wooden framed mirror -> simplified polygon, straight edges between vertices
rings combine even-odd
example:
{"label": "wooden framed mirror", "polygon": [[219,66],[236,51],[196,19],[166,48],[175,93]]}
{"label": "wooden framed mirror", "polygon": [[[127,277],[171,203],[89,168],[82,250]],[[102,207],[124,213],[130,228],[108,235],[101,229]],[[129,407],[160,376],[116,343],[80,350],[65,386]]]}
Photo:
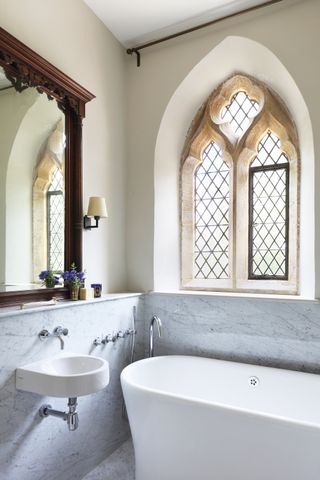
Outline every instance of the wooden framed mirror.
{"label": "wooden framed mirror", "polygon": [[[82,120],[85,115],[85,104],[94,98],[92,94],[36,53],[0,27],[0,66],[3,78],[7,83],[3,90],[11,88],[14,93],[23,93],[28,89],[32,89],[32,96],[45,97],[51,102],[55,103],[63,117],[59,124],[64,123],[64,146],[63,157],[64,189],[64,235],[62,235],[64,247],[63,258],[63,269],[68,269],[73,261],[80,270],[82,266],[82,232],[83,224],[82,201]],[[51,289],[41,288],[39,283],[31,281],[25,282],[27,286],[19,287],[20,283],[13,280],[6,281],[5,268],[6,259],[4,255],[9,246],[13,248],[14,243],[8,236],[9,228],[5,221],[4,213],[1,226],[1,204],[6,205],[11,202],[5,196],[5,192],[10,191],[10,187],[4,183],[0,187],[0,256],[3,255],[4,260],[0,261],[0,307],[23,304],[29,302],[68,297],[68,290],[63,287]],[[13,219],[11,215],[11,224],[13,224],[18,247],[12,250],[8,258],[13,258],[16,252],[25,250],[24,244],[27,240],[33,244],[33,252],[37,250],[37,237],[30,240],[22,221]],[[8,181],[7,171],[3,167],[2,174],[2,182]],[[34,188],[35,176],[33,167],[33,185],[27,187],[30,195],[30,188]],[[10,198],[16,200],[15,191],[11,189]],[[10,122],[5,119],[1,122],[5,124],[4,131]],[[19,143],[20,152],[24,152],[23,147],[23,141]],[[34,271],[33,279],[41,272]],[[43,140],[45,137],[43,133],[37,136]],[[34,209],[30,215],[34,219],[35,215]],[[20,209],[17,199],[16,211]],[[25,132],[22,138],[30,137]],[[48,120],[45,125],[48,131]],[[1,262],[3,271],[1,275]],[[20,170],[19,165],[15,170]],[[56,129],[61,128],[55,125]]]}

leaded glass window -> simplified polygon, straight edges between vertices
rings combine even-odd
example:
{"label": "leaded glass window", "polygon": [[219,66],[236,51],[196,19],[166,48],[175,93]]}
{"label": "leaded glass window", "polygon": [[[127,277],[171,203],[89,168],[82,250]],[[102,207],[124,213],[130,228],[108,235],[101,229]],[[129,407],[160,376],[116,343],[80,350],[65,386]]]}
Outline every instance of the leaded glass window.
{"label": "leaded glass window", "polygon": [[299,152],[297,131],[288,110],[277,94],[260,81],[241,75],[235,75],[218,86],[198,111],[188,131],[182,155],[181,184],[181,288],[200,290],[222,290],[242,292],[298,294],[299,250]]}
{"label": "leaded glass window", "polygon": [[244,91],[238,91],[233,97],[229,105],[224,108],[221,113],[221,118],[229,123],[230,127],[234,134],[237,138],[241,137],[250,125],[252,120],[257,114],[259,110],[259,106],[258,102],[249,98],[248,94]]}
{"label": "leaded glass window", "polygon": [[63,189],[64,191],[63,176],[61,171],[58,167],[52,175],[51,182],[47,192],[47,213],[48,235],[48,267],[54,271],[63,271],[64,267],[64,200]]}
{"label": "leaded glass window", "polygon": [[289,219],[288,210],[289,206],[288,201],[289,167],[288,159],[281,149],[279,138],[269,130],[258,145],[258,153],[251,165],[249,175],[249,278],[255,279],[288,279],[288,225]]}
{"label": "leaded glass window", "polygon": [[204,151],[202,163],[198,167],[195,172],[195,233],[194,256],[194,276],[198,279],[222,279],[229,278],[229,210],[230,194],[229,189],[230,175],[229,168],[223,158],[221,149],[216,142],[211,142]]}

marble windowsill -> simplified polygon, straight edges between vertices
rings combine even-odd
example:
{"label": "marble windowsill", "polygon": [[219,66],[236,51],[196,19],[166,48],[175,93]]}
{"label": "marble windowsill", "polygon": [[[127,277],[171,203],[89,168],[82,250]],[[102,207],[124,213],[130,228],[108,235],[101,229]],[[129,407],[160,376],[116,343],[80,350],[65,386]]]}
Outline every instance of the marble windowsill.
{"label": "marble windowsill", "polygon": [[301,301],[313,303],[320,303],[320,299],[315,299],[299,296],[301,295],[292,295],[270,294],[257,293],[239,292],[216,291],[194,290],[181,290],[171,291],[160,290],[156,291],[148,292],[148,294],[170,295],[201,296],[224,297],[246,298],[259,299],[264,299],[277,300],[296,301],[301,302]]}
{"label": "marble windowsill", "polygon": [[65,308],[79,307],[85,305],[119,300],[127,298],[140,296],[144,293],[136,292],[138,293],[126,293],[104,294],[100,297],[86,300],[70,301],[72,300],[62,300],[58,301],[55,305],[43,305],[42,302],[39,302],[39,306],[35,306],[31,308],[27,308],[23,309],[19,306],[16,306],[0,308],[0,319],[3,317],[7,317],[9,313],[11,316],[27,314],[34,312],[53,310]]}
{"label": "marble windowsill", "polygon": [[20,315],[34,312],[45,311],[55,309],[79,307],[85,305],[119,300],[127,298],[141,296],[146,294],[155,295],[173,295],[194,296],[225,297],[238,298],[275,300],[293,302],[306,302],[319,304],[320,300],[316,299],[312,299],[294,295],[282,295],[255,293],[233,292],[217,292],[194,290],[179,290],[175,291],[156,291],[129,293],[104,294],[100,297],[86,300],[70,301],[72,300],[60,300],[54,305],[44,305],[39,302],[39,306],[30,307],[23,309],[19,306],[16,306],[0,308],[0,319],[9,315],[11,316]]}

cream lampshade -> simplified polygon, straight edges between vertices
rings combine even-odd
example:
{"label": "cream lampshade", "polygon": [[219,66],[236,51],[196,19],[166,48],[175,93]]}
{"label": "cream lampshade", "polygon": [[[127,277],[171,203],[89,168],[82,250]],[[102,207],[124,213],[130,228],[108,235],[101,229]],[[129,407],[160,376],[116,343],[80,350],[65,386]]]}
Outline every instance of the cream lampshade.
{"label": "cream lampshade", "polygon": [[[89,201],[87,213],[84,217],[84,229],[98,228],[99,220],[101,218],[108,217],[105,198],[103,197],[89,197]],[[94,226],[93,224],[92,226],[90,217],[94,217],[96,222]]]}
{"label": "cream lampshade", "polygon": [[90,197],[88,207],[87,216],[92,217],[108,217],[105,198],[103,197]]}

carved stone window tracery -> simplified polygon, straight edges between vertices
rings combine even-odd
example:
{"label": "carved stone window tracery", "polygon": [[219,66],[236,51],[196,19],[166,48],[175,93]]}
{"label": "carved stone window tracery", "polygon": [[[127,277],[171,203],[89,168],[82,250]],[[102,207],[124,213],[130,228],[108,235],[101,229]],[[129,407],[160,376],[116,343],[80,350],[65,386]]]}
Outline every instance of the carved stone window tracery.
{"label": "carved stone window tracery", "polygon": [[[65,146],[64,123],[62,119],[50,135],[43,153],[40,158],[36,169],[33,187],[33,276],[35,282],[39,282],[39,272],[46,269],[63,270],[63,263],[64,255],[63,251],[64,241],[64,225],[60,222],[64,222],[64,150]],[[63,183],[63,188],[62,195],[55,199],[58,203],[57,207],[59,211],[58,220],[59,224],[55,230],[60,233],[53,235],[50,226],[50,215],[50,208],[48,208],[48,192],[51,188],[55,178],[60,178],[59,186]],[[60,259],[52,264],[52,256]],[[52,250],[52,241],[55,245],[54,249],[55,253]],[[61,250],[61,255],[56,253]]]}
{"label": "carved stone window tracery", "polygon": [[181,246],[182,288],[262,291],[285,293],[298,293],[298,145],[296,129],[284,104],[265,84],[243,75],[235,75],[213,92],[197,114],[189,130],[183,151],[181,174]]}

